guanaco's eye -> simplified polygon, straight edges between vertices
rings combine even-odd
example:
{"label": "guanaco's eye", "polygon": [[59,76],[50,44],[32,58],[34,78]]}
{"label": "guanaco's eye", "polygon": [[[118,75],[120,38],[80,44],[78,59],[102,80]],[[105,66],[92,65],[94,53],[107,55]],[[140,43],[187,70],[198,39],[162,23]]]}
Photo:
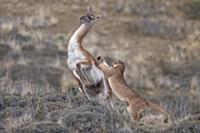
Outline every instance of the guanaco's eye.
{"label": "guanaco's eye", "polygon": [[81,18],[80,16],[80,20],[87,20],[87,17],[86,16],[82,16]]}
{"label": "guanaco's eye", "polygon": [[93,15],[91,15],[87,17],[91,20],[94,20],[95,18],[95,16]]}
{"label": "guanaco's eye", "polygon": [[80,20],[83,20],[84,18],[84,16],[80,17]]}

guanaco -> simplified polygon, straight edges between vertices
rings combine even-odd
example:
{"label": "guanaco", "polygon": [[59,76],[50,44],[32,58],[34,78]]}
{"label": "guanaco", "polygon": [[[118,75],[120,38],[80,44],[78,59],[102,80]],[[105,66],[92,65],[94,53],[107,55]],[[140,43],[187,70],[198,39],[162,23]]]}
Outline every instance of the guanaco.
{"label": "guanaco", "polygon": [[88,7],[87,10],[86,15],[82,16],[79,20],[80,22],[80,26],[75,31],[72,35],[69,40],[68,47],[68,57],[67,62],[68,66],[71,71],[74,78],[77,81],[79,89],[83,94],[85,94],[88,99],[90,99],[90,95],[87,93],[87,89],[93,87],[97,87],[103,82],[104,89],[104,93],[103,93],[105,97],[106,98],[110,97],[111,91],[108,84],[106,79],[102,71],[98,68],[96,60],[87,50],[83,48],[82,43],[83,40],[92,27],[93,25],[100,17],[94,15],[90,7]]}
{"label": "guanaco", "polygon": [[164,113],[165,118],[164,122],[166,123],[168,120],[168,113],[165,109],[160,106],[153,103],[143,98],[138,94],[136,92],[129,88],[123,76],[125,69],[125,67],[124,62],[120,61],[121,60],[116,60],[112,62],[112,66],[110,67],[103,58],[99,56],[97,59],[99,68],[103,71],[107,79],[112,91],[121,101],[126,102],[127,102],[127,110],[131,115],[132,120],[135,121],[139,121],[140,117],[141,119],[141,114],[144,110],[144,109],[148,107],[152,109],[161,112],[163,115]]}

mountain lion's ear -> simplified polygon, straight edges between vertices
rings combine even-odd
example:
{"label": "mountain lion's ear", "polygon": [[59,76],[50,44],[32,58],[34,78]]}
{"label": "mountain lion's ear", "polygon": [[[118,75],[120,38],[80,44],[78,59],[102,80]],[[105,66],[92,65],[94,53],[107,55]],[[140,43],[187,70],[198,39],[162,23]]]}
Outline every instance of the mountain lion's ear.
{"label": "mountain lion's ear", "polygon": [[116,65],[117,63],[118,65],[117,60],[116,60],[112,62],[112,66]]}
{"label": "mountain lion's ear", "polygon": [[116,63],[119,64],[123,64],[124,66],[124,62],[120,60],[116,60]]}

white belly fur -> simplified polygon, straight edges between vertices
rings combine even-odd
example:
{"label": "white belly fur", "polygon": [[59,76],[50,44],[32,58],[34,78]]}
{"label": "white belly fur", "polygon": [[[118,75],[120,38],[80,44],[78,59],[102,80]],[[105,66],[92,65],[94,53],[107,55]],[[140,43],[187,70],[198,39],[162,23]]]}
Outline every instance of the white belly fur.
{"label": "white belly fur", "polygon": [[100,81],[101,83],[101,79],[102,80],[104,75],[102,71],[95,65],[91,65],[93,66],[88,69],[85,69],[85,75],[86,73],[88,80],[93,84],[91,85],[95,85],[99,83]]}

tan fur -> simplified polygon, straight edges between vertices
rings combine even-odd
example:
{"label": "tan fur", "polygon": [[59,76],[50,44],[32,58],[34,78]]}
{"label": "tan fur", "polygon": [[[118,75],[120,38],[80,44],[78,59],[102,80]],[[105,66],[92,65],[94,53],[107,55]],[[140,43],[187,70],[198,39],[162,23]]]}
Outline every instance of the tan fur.
{"label": "tan fur", "polygon": [[163,113],[166,119],[165,121],[167,120],[168,114],[162,107],[151,102],[147,100],[146,100],[136,93],[136,92],[129,88],[124,79],[123,75],[125,68],[125,66],[123,62],[118,60],[118,61],[113,62],[112,67],[109,67],[103,58],[99,57],[97,58],[98,62],[98,65],[99,67],[104,73],[105,74],[112,91],[121,101],[129,103],[127,109],[131,116],[134,121],[138,121],[140,118],[141,113],[143,112],[145,108],[150,108],[152,109],[160,112]]}
{"label": "tan fur", "polygon": [[82,22],[80,26],[72,35],[69,40],[68,47],[68,57],[67,62],[68,66],[71,71],[71,72],[78,84],[79,88],[79,90],[83,93],[90,99],[90,97],[86,90],[89,88],[91,88],[91,86],[97,86],[101,83],[103,82],[104,86],[104,91],[105,97],[109,97],[111,91],[102,71],[100,70],[96,64],[96,62],[92,55],[85,49],[84,49],[82,45],[82,41],[87,34],[90,30],[95,20],[95,18],[90,18],[92,17],[96,17],[92,14],[91,9],[89,7],[86,14],[87,15],[80,18],[80,22]]}

